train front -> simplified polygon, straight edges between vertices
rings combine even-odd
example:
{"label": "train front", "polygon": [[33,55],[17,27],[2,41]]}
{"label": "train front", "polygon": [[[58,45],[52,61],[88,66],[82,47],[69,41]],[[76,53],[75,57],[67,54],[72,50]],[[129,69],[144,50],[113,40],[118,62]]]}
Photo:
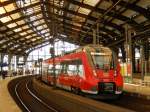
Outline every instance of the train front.
{"label": "train front", "polygon": [[120,68],[119,64],[117,60],[117,56],[108,48],[100,46],[96,47],[92,46],[89,50],[88,55],[91,61],[92,66],[93,70],[93,76],[92,81],[93,79],[93,85],[95,82],[99,97],[100,96],[107,96],[113,99],[113,97],[117,97],[121,94],[122,94],[123,83],[123,79],[120,73]]}

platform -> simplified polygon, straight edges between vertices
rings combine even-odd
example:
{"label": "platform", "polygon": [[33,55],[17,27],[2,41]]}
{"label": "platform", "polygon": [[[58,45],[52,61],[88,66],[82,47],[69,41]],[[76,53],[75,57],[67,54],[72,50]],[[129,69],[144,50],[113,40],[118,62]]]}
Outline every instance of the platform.
{"label": "platform", "polygon": [[149,100],[150,100],[150,87],[142,84],[143,83],[139,84],[125,83],[124,84],[124,91],[125,91],[131,95],[143,98]]}
{"label": "platform", "polygon": [[0,76],[0,112],[22,112],[13,99],[9,93],[7,86],[10,80],[14,79],[15,78],[19,77],[20,76],[16,76],[14,77],[7,77],[6,79],[2,79]]}
{"label": "platform", "polygon": [[[13,77],[8,77],[5,79],[1,79],[1,76],[0,79],[0,112],[7,112],[11,110],[11,112],[21,112],[20,108],[17,105],[9,93],[7,86],[9,82],[10,81],[15,78],[20,77],[21,76],[17,76]],[[139,97],[143,96],[144,97],[150,100],[150,87],[145,86],[136,84],[124,83],[124,89],[126,92],[131,94],[132,95],[136,94]]]}

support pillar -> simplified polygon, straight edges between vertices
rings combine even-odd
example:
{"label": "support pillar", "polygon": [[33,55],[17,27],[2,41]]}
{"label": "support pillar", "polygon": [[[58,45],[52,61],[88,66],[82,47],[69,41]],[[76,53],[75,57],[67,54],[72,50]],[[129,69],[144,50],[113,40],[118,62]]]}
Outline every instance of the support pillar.
{"label": "support pillar", "polygon": [[18,75],[18,68],[19,60],[19,56],[16,56],[16,69]]}
{"label": "support pillar", "polygon": [[93,44],[96,45],[96,31],[97,30],[93,29]]}
{"label": "support pillar", "polygon": [[126,43],[125,46],[126,47],[127,59],[126,63],[127,67],[127,78],[128,82],[132,82],[133,80],[133,64],[132,62],[133,58],[133,54],[132,56],[133,52],[132,54],[133,49],[132,48],[133,46],[132,37],[135,33],[134,30],[128,28],[128,24],[125,28]]}
{"label": "support pillar", "polygon": [[5,55],[2,53],[1,52],[0,57],[1,67],[1,71],[3,71],[3,67],[2,66],[4,58]]}
{"label": "support pillar", "polygon": [[11,61],[13,56],[10,54],[8,54],[8,75],[11,76],[12,76],[12,67],[11,69],[12,64]]}
{"label": "support pillar", "polygon": [[140,52],[141,56],[141,79],[144,80],[144,60],[145,62],[144,57],[144,46],[142,44],[141,46]]}
{"label": "support pillar", "polygon": [[144,51],[145,65],[145,75],[149,75],[150,74],[149,71],[150,73],[149,66],[149,60],[150,54],[149,47],[150,49],[150,44],[148,40],[147,38],[147,40],[144,44]]}
{"label": "support pillar", "polygon": [[126,53],[125,48],[122,44],[121,48],[122,58],[122,62],[125,63],[126,61]]}
{"label": "support pillar", "polygon": [[23,70],[23,74],[26,75],[26,70],[28,70],[27,67],[27,60],[28,56],[24,56],[23,58],[24,64]]}
{"label": "support pillar", "polygon": [[132,38],[131,36],[132,36],[131,33],[132,35],[132,31],[130,30],[128,30],[128,38],[129,52],[129,61],[128,59],[129,63],[129,67],[128,65],[129,69],[128,67],[131,77],[131,83],[133,80],[133,62],[132,64],[133,57],[132,53],[133,49],[132,50],[133,45],[132,41],[131,37]]}
{"label": "support pillar", "polygon": [[5,76],[4,78],[2,74],[3,68],[2,66],[4,58],[5,55],[2,53],[0,53],[0,66],[1,64],[0,69],[0,77],[1,75],[4,80]]}
{"label": "support pillar", "polygon": [[132,45],[132,61],[131,59],[132,63],[132,72],[135,73],[136,71],[135,58],[135,45]]}

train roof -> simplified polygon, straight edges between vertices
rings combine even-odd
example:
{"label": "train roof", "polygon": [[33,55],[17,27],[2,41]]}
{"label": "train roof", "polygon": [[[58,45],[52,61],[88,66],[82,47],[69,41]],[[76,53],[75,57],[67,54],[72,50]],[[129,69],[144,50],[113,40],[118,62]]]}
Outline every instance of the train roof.
{"label": "train roof", "polygon": [[[55,58],[59,58],[59,57],[72,55],[74,53],[84,52],[82,51],[87,52],[88,52],[88,51],[95,54],[106,55],[111,55],[112,53],[111,49],[107,47],[105,47],[101,45],[97,45],[89,44],[90,45],[83,46],[76,49],[70,52],[65,53],[61,55],[55,56]],[[50,59],[51,59],[53,58],[49,58],[43,61],[45,61],[45,62],[49,60]]]}
{"label": "train roof", "polygon": [[96,51],[94,50],[101,52],[105,52],[112,53],[111,49],[107,47],[102,46],[104,45],[99,45],[95,44],[97,45],[92,44],[88,44],[88,45],[80,47],[79,48],[74,50],[71,52],[69,53],[76,52],[80,52],[84,50],[85,48],[85,50]]}

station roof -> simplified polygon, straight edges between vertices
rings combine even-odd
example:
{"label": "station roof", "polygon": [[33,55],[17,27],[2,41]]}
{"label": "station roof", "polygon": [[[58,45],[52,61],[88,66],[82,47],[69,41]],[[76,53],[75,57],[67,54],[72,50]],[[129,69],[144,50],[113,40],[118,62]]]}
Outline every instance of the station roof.
{"label": "station roof", "polygon": [[39,48],[48,44],[52,41],[52,23],[55,23],[55,29],[58,33],[57,38],[61,40],[66,41],[80,45],[83,45],[92,43],[92,36],[93,38],[92,28],[99,29],[99,33],[97,35],[100,41],[105,45],[114,45],[122,42],[125,38],[125,29],[126,27],[134,29],[139,34],[141,39],[142,35],[145,39],[145,34],[149,35],[150,31],[149,32],[150,22],[150,0],[0,0],[0,52],[18,54],[24,55],[37,48]]}

